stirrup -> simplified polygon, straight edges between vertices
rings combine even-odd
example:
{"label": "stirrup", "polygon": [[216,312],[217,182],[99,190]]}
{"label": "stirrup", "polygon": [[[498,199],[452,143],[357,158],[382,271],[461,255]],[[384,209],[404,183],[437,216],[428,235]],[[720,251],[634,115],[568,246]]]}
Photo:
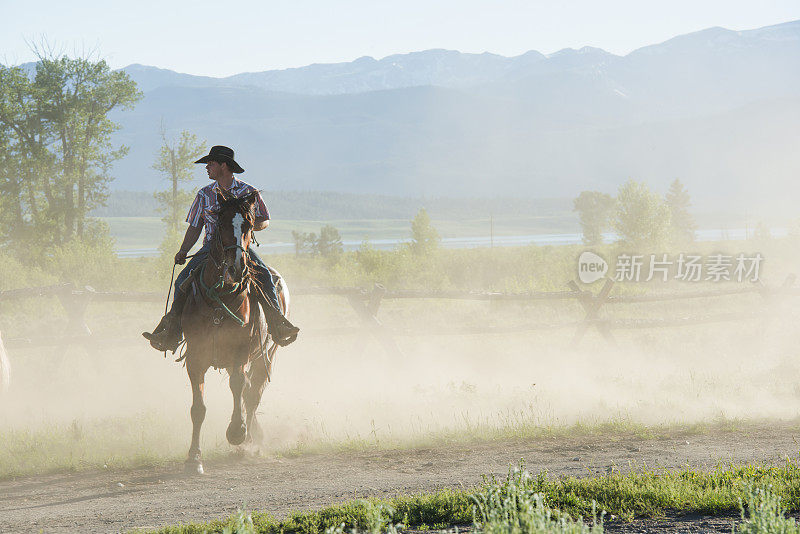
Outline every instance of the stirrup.
{"label": "stirrup", "polygon": [[151,346],[157,350],[163,352],[170,351],[175,352],[182,341],[182,336],[180,331],[175,327],[174,323],[175,319],[169,313],[162,318],[160,323],[152,333],[147,332],[143,332],[142,336],[149,341]]}
{"label": "stirrup", "polygon": [[143,336],[148,339],[165,330],[166,330],[169,325],[169,314],[165,314],[161,319],[159,323],[151,333],[145,332],[142,333]]}
{"label": "stirrup", "polygon": [[285,320],[269,332],[274,342],[280,346],[286,346],[295,341],[297,338],[299,332],[299,328],[293,325],[284,319]]}
{"label": "stirrup", "polygon": [[144,332],[142,334],[150,343],[152,347],[161,352],[170,351],[174,353],[179,346],[182,340],[182,336],[176,335],[168,330],[163,330],[155,334]]}

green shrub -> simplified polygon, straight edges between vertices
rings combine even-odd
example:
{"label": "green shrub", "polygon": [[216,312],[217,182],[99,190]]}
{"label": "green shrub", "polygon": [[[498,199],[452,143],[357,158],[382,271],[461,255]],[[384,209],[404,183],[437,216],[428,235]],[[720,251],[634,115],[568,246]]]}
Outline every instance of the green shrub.
{"label": "green shrub", "polygon": [[744,534],[800,534],[800,529],[794,519],[786,517],[781,497],[775,494],[770,486],[756,488],[749,486],[747,492],[747,518],[745,512],[745,506],[740,498],[739,502],[741,517],[743,521],[735,531]]}
{"label": "green shrub", "polygon": [[490,534],[601,534],[603,530],[603,514],[598,522],[595,506],[593,501],[593,523],[591,527],[583,522],[581,517],[575,522],[568,514],[553,510],[545,504],[544,496],[535,489],[539,485],[521,463],[518,467],[511,469],[505,481],[499,482],[493,479],[485,482],[484,488],[473,496],[476,506],[474,525],[474,531]]}

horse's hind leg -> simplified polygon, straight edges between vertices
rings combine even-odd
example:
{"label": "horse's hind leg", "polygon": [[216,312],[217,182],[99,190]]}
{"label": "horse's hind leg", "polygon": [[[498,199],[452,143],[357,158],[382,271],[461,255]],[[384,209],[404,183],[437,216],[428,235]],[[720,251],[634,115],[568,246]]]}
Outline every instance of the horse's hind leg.
{"label": "horse's hind leg", "polygon": [[185,465],[186,473],[203,474],[203,468],[199,443],[201,429],[206,413],[206,407],[204,403],[204,377],[208,367],[199,368],[192,364],[192,358],[187,361],[187,372],[189,376],[192,389],[193,401],[190,412],[193,426],[191,445]]}
{"label": "horse's hind leg", "polygon": [[244,418],[242,398],[247,380],[244,370],[244,365],[240,366],[227,368],[230,378],[229,383],[233,398],[233,411],[230,423],[226,432],[226,437],[229,443],[233,445],[239,445],[243,443],[245,439],[247,431],[246,423]]}
{"label": "horse's hind leg", "polygon": [[249,375],[249,384],[244,393],[244,398],[247,417],[246,421],[248,438],[252,441],[258,444],[263,443],[263,432],[257,420],[256,411],[260,403],[263,392],[268,382],[266,356],[251,362],[251,367]]}

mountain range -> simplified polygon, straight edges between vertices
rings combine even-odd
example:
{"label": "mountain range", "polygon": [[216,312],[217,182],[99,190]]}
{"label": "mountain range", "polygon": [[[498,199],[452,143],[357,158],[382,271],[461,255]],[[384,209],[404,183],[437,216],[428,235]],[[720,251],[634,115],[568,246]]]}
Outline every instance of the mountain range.
{"label": "mountain range", "polygon": [[115,166],[114,188],[146,191],[164,187],[162,179],[150,168],[160,143],[159,126],[163,122],[172,136],[185,128],[211,143],[233,146],[246,172],[242,178],[267,190],[319,190],[405,196],[571,197],[588,188],[612,193],[629,178],[645,181],[662,193],[671,180],[680,178],[700,205],[764,206],[792,210],[800,168],[800,20],[748,31],[713,28],[677,37],[618,56],[596,48],[567,49],[548,55],[533,51],[514,57],[433,49],[377,59],[363,57],[351,62],[240,74],[224,78],[194,76],[139,64],[124,68],[144,92],[144,98],[133,111],[113,113],[121,128],[114,141],[131,146],[130,154]]}

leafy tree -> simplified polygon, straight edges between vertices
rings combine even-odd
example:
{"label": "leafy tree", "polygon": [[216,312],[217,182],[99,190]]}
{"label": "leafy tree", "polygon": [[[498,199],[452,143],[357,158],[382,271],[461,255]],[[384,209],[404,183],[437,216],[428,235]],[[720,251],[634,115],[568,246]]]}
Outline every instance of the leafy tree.
{"label": "leafy tree", "polygon": [[113,162],[127,154],[128,147],[113,148],[110,137],[120,127],[107,116],[116,108],[129,109],[142,97],[135,84],[124,71],[112,71],[104,60],[94,61],[88,58],[72,58],[39,52],[34,83],[38,95],[40,110],[53,132],[59,156],[60,178],[56,188],[62,190],[61,218],[63,222],[63,237],[66,241],[76,234],[83,238],[86,215],[94,206],[102,204],[107,196],[107,184],[112,179],[109,172]]}
{"label": "leafy tree", "polygon": [[573,203],[573,211],[578,212],[584,243],[592,246],[602,244],[602,232],[608,227],[613,211],[616,202],[614,198],[609,195],[595,191],[582,191]]}
{"label": "leafy tree", "polygon": [[55,152],[48,149],[54,142],[53,128],[47,122],[41,108],[41,92],[22,67],[7,67],[0,65],[0,128],[2,132],[3,172],[1,177],[4,200],[0,208],[4,222],[10,222],[10,226],[2,226],[0,230],[3,240],[15,242],[26,241],[32,238],[40,244],[59,242],[61,232],[56,219],[61,202],[53,188],[58,174]]}
{"label": "leafy tree", "polygon": [[10,129],[0,126],[0,228],[4,229],[12,239],[15,233],[21,231],[25,224],[23,216],[22,185],[10,141]]}
{"label": "leafy tree", "polygon": [[177,232],[183,219],[183,214],[193,198],[192,193],[180,188],[181,183],[191,182],[194,162],[204,154],[207,149],[205,141],[199,140],[195,135],[183,129],[178,139],[171,139],[167,137],[166,130],[162,123],[161,132],[162,144],[155,162],[151,168],[162,173],[169,182],[172,187],[168,190],[156,192],[154,196],[159,203],[159,210],[163,215],[162,220],[167,226],[168,232]]}
{"label": "leafy tree", "polygon": [[8,196],[1,206],[3,219],[12,217],[15,231],[2,230],[4,239],[34,238],[42,244],[61,244],[76,236],[89,238],[96,235],[86,224],[88,212],[105,201],[112,163],[126,154],[127,147],[114,148],[111,144],[111,134],[119,128],[108,116],[114,109],[130,109],[141,96],[132,80],[122,71],[111,71],[106,62],[41,53],[35,49],[39,58],[32,78],[23,68],[0,66],[0,133],[5,170],[0,178],[0,185]]}
{"label": "leafy tree", "polygon": [[325,225],[320,230],[319,237],[315,232],[307,233],[293,230],[292,235],[295,245],[295,250],[296,256],[305,255],[318,255],[328,257],[338,256],[343,250],[343,245],[340,233],[336,228],[330,225]]}
{"label": "leafy tree", "polygon": [[689,212],[689,208],[691,204],[690,197],[684,186],[679,179],[675,179],[671,184],[669,189],[665,197],[665,202],[670,210],[672,239],[678,243],[694,242],[695,232],[697,228],[693,217]]}
{"label": "leafy tree", "polygon": [[430,218],[425,209],[421,207],[411,222],[411,227],[412,239],[410,246],[413,253],[421,255],[429,254],[439,247],[440,237],[436,229],[432,226]]}
{"label": "leafy tree", "polygon": [[670,227],[670,211],[659,195],[653,192],[643,183],[631,180],[620,187],[617,197],[617,208],[613,224],[614,229],[624,243],[636,248],[648,245],[659,246],[665,244],[668,238]]}
{"label": "leafy tree", "polygon": [[340,233],[336,228],[331,225],[325,225],[320,229],[320,233],[314,245],[314,247],[316,254],[327,257],[339,255],[343,250],[343,245]]}
{"label": "leafy tree", "polygon": [[292,230],[292,235],[295,246],[295,253],[298,257],[304,254],[308,254],[312,252],[313,242],[316,236],[313,234]]}

